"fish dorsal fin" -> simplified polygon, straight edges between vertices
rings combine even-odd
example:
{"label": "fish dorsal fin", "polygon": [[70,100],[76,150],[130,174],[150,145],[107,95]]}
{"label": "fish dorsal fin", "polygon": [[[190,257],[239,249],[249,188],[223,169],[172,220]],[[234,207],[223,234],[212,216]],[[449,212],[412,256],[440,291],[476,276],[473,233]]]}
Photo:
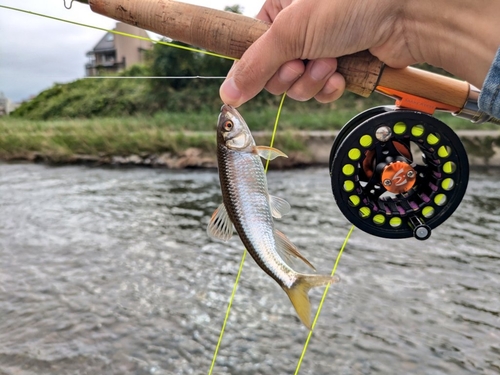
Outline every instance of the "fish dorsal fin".
{"label": "fish dorsal fin", "polygon": [[292,258],[291,257],[300,259],[307,265],[314,270],[316,270],[314,266],[302,255],[294,244],[280,231],[275,229],[275,237],[277,248],[279,252],[287,263],[291,262]]}
{"label": "fish dorsal fin", "polygon": [[282,156],[283,157],[287,157],[287,155],[281,151],[275,148],[267,146],[255,146],[256,151],[259,156],[266,160],[273,160],[278,157]]}
{"label": "fish dorsal fin", "polygon": [[233,225],[228,215],[224,204],[222,203],[214,212],[207,227],[207,233],[211,238],[218,239],[224,241],[228,241],[232,237],[233,233]]}
{"label": "fish dorsal fin", "polygon": [[273,217],[278,219],[285,215],[289,213],[291,209],[290,204],[285,200],[279,197],[269,195],[269,203],[271,211]]}

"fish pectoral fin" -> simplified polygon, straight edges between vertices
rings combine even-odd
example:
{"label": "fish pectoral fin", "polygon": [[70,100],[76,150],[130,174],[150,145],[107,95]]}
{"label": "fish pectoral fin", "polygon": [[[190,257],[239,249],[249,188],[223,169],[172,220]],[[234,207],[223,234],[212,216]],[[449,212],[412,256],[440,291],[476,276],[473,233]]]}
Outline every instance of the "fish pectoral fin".
{"label": "fish pectoral fin", "polygon": [[294,244],[287,238],[285,234],[275,229],[275,235],[276,245],[277,249],[287,263],[291,263],[292,260],[291,257],[297,258],[303,261],[303,262],[314,270],[316,270],[314,266],[302,255]]}
{"label": "fish pectoral fin", "polygon": [[303,324],[309,329],[311,329],[312,322],[311,321],[311,306],[308,295],[308,291],[312,288],[329,284],[339,281],[339,278],[334,276],[297,274],[297,279],[290,288],[283,287],[298,315]]}
{"label": "fish pectoral fin", "polygon": [[224,241],[228,241],[232,237],[233,233],[233,225],[228,215],[224,204],[222,203],[214,212],[207,227],[207,233],[211,238],[218,239]]}
{"label": "fish pectoral fin", "polygon": [[269,203],[271,211],[273,217],[278,219],[285,215],[289,213],[291,209],[290,204],[285,200],[281,198],[275,196],[269,195]]}
{"label": "fish pectoral fin", "polygon": [[273,160],[278,157],[282,156],[283,157],[288,157],[286,154],[279,150],[275,148],[267,146],[255,146],[255,149],[258,155],[264,159],[269,160]]}

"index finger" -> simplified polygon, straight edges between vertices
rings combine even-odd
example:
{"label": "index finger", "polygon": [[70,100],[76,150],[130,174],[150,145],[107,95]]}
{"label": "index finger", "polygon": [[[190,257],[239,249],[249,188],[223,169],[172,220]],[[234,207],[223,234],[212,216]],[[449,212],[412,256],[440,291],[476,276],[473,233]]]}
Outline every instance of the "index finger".
{"label": "index finger", "polygon": [[247,49],[239,61],[234,64],[226,79],[220,87],[220,97],[224,103],[237,107],[254,97],[264,88],[266,84],[285,62],[296,59],[291,50],[285,46],[287,46],[276,34],[272,26]]}

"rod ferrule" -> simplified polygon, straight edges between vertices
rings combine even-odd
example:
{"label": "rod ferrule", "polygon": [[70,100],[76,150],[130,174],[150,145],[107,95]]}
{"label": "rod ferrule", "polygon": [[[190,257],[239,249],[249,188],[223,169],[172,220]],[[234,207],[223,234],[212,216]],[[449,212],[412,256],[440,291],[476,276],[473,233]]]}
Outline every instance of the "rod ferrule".
{"label": "rod ferrule", "polygon": [[491,122],[496,124],[500,124],[500,120],[495,118],[484,112],[480,110],[478,105],[479,95],[481,91],[473,85],[469,85],[469,92],[468,97],[463,107],[460,111],[453,113],[453,115],[459,117],[467,119],[476,124],[481,124],[485,122]]}

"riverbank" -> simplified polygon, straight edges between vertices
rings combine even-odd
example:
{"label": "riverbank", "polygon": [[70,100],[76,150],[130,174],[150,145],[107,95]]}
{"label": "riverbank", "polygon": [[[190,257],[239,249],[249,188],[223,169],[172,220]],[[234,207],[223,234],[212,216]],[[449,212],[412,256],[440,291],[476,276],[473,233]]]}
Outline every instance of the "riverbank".
{"label": "riverbank", "polygon": [[[25,153],[7,155],[3,154],[1,159],[5,161],[23,161],[53,164],[82,164],[98,166],[140,166],[144,167],[177,169],[190,168],[216,168],[215,149],[215,138],[213,132],[175,132],[170,134],[169,142],[179,142],[173,149],[163,152],[147,152],[149,151],[115,154],[98,153],[94,154],[53,154],[34,151]],[[285,131],[278,136],[274,145],[288,154],[288,158],[277,158],[270,164],[271,168],[278,169],[328,165],[331,147],[338,131]],[[500,167],[500,128],[496,130],[461,130],[457,132],[467,151],[471,167]],[[254,136],[258,144],[268,144],[271,136],[270,132],[253,132]]]}
{"label": "riverbank", "polygon": [[[178,169],[187,168],[214,168],[216,150],[215,129],[218,117],[211,112],[196,111],[192,112],[164,112],[149,116],[126,116],[118,118],[66,119],[39,121],[8,117],[0,118],[0,160],[39,162],[54,164],[76,164],[126,166],[141,166]],[[337,133],[347,121],[359,112],[359,108],[336,108],[335,103],[315,111],[283,109],[274,146],[287,154],[289,158],[278,158],[270,164],[271,168],[289,168],[328,164],[331,147]],[[437,116],[459,134],[468,152],[472,165],[500,166],[500,127],[492,124],[475,125],[465,120],[439,112]],[[277,109],[269,107],[258,111],[241,110],[258,144],[269,145]]]}

